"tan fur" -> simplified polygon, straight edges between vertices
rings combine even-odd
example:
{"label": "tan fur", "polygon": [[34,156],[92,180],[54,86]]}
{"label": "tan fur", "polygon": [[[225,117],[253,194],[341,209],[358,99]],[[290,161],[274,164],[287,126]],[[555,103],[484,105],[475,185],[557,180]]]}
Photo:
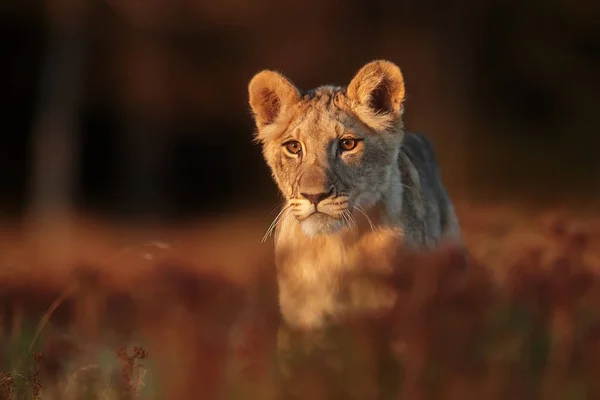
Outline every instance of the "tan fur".
{"label": "tan fur", "polygon": [[280,74],[272,71],[263,71],[254,76],[249,86],[249,96],[257,127],[256,139],[262,144],[263,154],[286,203],[276,221],[275,252],[279,283],[281,312],[286,322],[293,327],[315,329],[358,315],[389,309],[395,301],[394,291],[379,284],[370,286],[362,281],[345,279],[354,272],[370,268],[392,271],[395,251],[399,244],[418,248],[435,246],[445,237],[460,240],[460,230],[452,204],[441,182],[434,152],[430,142],[422,136],[404,131],[402,120],[405,85],[400,69],[391,62],[379,60],[369,63],[359,70],[347,88],[324,86],[308,91],[302,91]]}

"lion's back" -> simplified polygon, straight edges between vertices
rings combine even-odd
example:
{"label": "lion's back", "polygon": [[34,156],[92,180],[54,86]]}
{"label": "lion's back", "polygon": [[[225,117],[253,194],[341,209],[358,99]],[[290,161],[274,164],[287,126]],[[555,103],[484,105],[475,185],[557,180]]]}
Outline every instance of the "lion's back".
{"label": "lion's back", "polygon": [[432,245],[438,242],[442,237],[447,236],[458,238],[460,234],[460,230],[452,202],[441,180],[437,158],[433,145],[427,137],[418,133],[406,132],[399,157],[400,169],[403,175],[404,192],[403,201],[403,208],[404,212],[401,218],[404,222],[408,231],[414,231],[413,239],[424,244]]}

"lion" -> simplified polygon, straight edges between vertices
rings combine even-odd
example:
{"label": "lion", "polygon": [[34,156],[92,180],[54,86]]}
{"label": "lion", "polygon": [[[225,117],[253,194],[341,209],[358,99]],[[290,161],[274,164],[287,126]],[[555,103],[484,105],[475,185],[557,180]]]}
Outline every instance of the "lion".
{"label": "lion", "polygon": [[460,229],[453,205],[442,182],[433,146],[425,136],[405,131],[402,119],[404,110],[405,84],[400,68],[390,61],[376,60],[363,66],[346,87],[322,86],[312,90],[301,90],[279,72],[264,70],[256,74],[249,83],[249,100],[256,126],[255,138],[262,146],[263,156],[284,199],[284,205],[265,236],[275,231],[275,262],[277,269],[280,308],[283,319],[288,326],[304,330],[315,330],[363,313],[391,308],[395,300],[393,289],[377,285],[368,290],[369,285],[362,281],[347,281],[343,278],[360,269],[393,270],[395,254],[399,245],[418,249],[433,248],[446,238],[460,241]]}

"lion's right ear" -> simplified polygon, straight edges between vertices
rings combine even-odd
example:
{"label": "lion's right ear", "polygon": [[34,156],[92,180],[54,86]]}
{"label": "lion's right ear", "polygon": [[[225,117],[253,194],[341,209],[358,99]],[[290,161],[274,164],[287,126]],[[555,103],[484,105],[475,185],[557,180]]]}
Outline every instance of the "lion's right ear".
{"label": "lion's right ear", "polygon": [[355,113],[365,122],[375,130],[385,130],[396,127],[401,120],[405,93],[404,78],[398,66],[386,60],[376,60],[365,65],[359,70],[348,86],[347,95],[355,104]]}
{"label": "lion's right ear", "polygon": [[282,75],[276,72],[268,70],[264,70],[256,74],[249,83],[249,102],[254,114],[256,124],[259,130],[268,125],[274,123],[284,110],[295,104],[300,98],[300,92],[291,82]]}

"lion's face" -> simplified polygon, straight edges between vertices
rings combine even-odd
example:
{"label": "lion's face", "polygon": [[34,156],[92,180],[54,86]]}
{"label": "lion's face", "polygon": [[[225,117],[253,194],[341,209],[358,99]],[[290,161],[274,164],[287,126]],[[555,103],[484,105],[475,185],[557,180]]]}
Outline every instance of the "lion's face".
{"label": "lion's face", "polygon": [[369,207],[377,201],[388,180],[390,168],[397,156],[398,143],[394,134],[388,133],[384,135],[371,130],[363,123],[330,100],[336,95],[334,90],[326,90],[309,100],[283,134],[264,144],[264,155],[281,192],[285,197],[289,211],[300,223],[306,235],[335,232],[345,225],[353,222],[353,210]]}
{"label": "lion's face", "polygon": [[270,71],[264,71],[256,75],[250,84],[250,102],[254,111],[258,128],[258,139],[263,143],[263,154],[286,201],[282,214],[296,218],[306,235],[311,236],[336,232],[345,226],[353,227],[354,212],[360,212],[376,203],[389,183],[389,178],[396,161],[402,136],[399,126],[404,87],[399,69],[389,62],[374,62],[362,68],[346,90],[341,88],[323,87],[303,94],[282,76]]}

